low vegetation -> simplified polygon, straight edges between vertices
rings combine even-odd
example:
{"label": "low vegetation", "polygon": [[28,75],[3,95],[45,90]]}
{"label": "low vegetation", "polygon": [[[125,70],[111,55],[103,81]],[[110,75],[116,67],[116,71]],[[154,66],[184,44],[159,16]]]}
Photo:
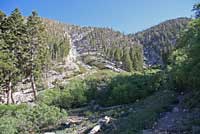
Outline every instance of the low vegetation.
{"label": "low vegetation", "polygon": [[87,88],[86,84],[82,81],[79,80],[75,81],[71,81],[70,84],[64,87],[59,87],[52,89],[48,89],[44,91],[40,94],[39,94],[38,98],[38,102],[40,103],[44,103],[48,105],[52,105],[58,107],[64,108],[67,109],[72,108],[79,107],[87,102],[86,94]]}
{"label": "low vegetation", "polygon": [[66,118],[67,114],[63,111],[59,111],[61,110],[57,108],[52,106],[50,107],[44,104],[40,104],[32,107],[24,104],[25,105],[1,105],[0,108],[0,134],[25,134],[36,133],[40,133],[42,129],[43,129],[50,126],[54,126],[58,123],[61,118]]}
{"label": "low vegetation", "polygon": [[151,96],[147,98],[143,101],[136,103],[133,108],[134,108],[133,112],[130,112],[128,116],[126,118],[122,118],[117,121],[118,126],[116,131],[113,131],[113,134],[115,133],[126,134],[138,134],[142,133],[142,130],[146,129],[150,129],[156,120],[159,116],[159,113],[166,111],[168,106],[176,101],[176,93],[173,91],[163,90],[165,91],[160,91]]}
{"label": "low vegetation", "polygon": [[[132,103],[138,100],[142,99],[163,88],[169,88],[165,85],[168,84],[164,82],[168,79],[164,78],[164,73],[163,73],[158,70],[152,70],[150,71],[145,71],[142,73],[126,74],[120,74],[112,75],[111,79],[109,80],[108,78],[104,77],[98,77],[88,80],[89,86],[90,86],[89,90],[88,90],[90,94],[89,96],[90,98],[95,100],[100,104],[104,106],[110,106],[115,105]],[[103,78],[101,79],[99,81],[99,78]]]}
{"label": "low vegetation", "polygon": [[126,73],[122,74],[116,73],[109,71],[104,70],[96,73],[84,80],[74,80],[70,82],[67,86],[62,87],[58,87],[54,89],[50,89],[46,90],[39,95],[39,102],[42,102],[48,105],[52,105],[63,108],[67,109],[72,108],[83,106],[84,104],[88,103],[93,100],[97,103],[102,106],[111,106],[125,104],[133,103],[141,99],[143,99],[150,95],[159,90],[170,88],[167,84],[167,79],[164,74],[164,73],[157,69],[157,70],[146,71],[142,73],[138,73],[130,74]]}

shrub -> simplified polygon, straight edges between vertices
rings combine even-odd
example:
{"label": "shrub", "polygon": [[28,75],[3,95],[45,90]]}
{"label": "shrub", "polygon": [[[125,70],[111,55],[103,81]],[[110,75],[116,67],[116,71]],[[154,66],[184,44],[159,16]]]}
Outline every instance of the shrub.
{"label": "shrub", "polygon": [[98,72],[91,76],[90,76],[85,80],[75,80],[71,81],[67,86],[62,89],[53,89],[47,90],[39,96],[39,102],[42,102],[48,105],[53,105],[59,107],[68,109],[71,108],[79,107],[92,100],[95,100],[99,104],[103,106],[110,106],[115,105],[132,103],[136,101],[144,98],[150,95],[156,91],[163,88],[166,89],[171,88],[168,85],[168,79],[167,75],[159,70],[148,70],[143,73],[134,72],[134,74],[122,73],[114,73],[111,71],[104,70]]}
{"label": "shrub", "polygon": [[112,133],[131,133],[135,134],[142,133],[142,130],[147,129],[151,129],[153,124],[159,116],[160,113],[166,111],[167,106],[168,106],[176,101],[176,95],[174,91],[170,91],[164,90],[163,91],[159,91],[143,100],[139,102],[134,104],[132,107],[134,107],[134,112],[130,112],[128,115],[128,117],[122,118],[116,121],[117,126],[117,130]]}
{"label": "shrub", "polygon": [[87,102],[87,100],[86,96],[87,86],[85,82],[83,81],[81,81],[77,80],[73,82],[67,87],[70,92],[71,97],[72,95],[72,101],[73,99],[72,103],[72,106],[77,107],[82,105]]}
{"label": "shrub", "polygon": [[54,105],[54,106],[63,108],[67,109],[81,106],[82,105],[87,102],[86,92],[87,90],[87,86],[84,81],[76,80],[72,81],[67,86],[62,89],[57,88],[53,89],[46,90],[42,93],[39,95],[38,99],[39,103],[44,103],[48,105]]}
{"label": "shrub", "polygon": [[17,118],[20,119],[21,119],[20,124],[20,126],[18,126],[20,131],[38,131],[43,128],[50,126],[55,126],[61,118],[65,117],[66,115],[66,113],[55,107],[50,107],[44,104],[40,104],[33,107],[29,107],[25,109],[17,111]]}
{"label": "shrub", "polygon": [[[88,82],[89,87],[88,94],[89,99],[87,100],[93,99],[97,101],[100,104],[104,106],[108,106],[115,105],[132,103],[136,101],[144,98],[150,95],[156,91],[160,89],[165,88],[165,89],[172,88],[167,84],[168,79],[167,75],[159,70],[147,70],[143,73],[141,73],[135,72],[134,74],[130,74],[124,73],[112,75],[110,77],[106,76],[102,77],[94,77]],[[106,85],[106,88],[105,86],[101,85]]]}
{"label": "shrub", "polygon": [[27,105],[23,104],[21,105],[0,105],[0,116],[8,115],[13,116],[11,115],[15,115],[15,111],[22,109],[28,108],[27,107]]}
{"label": "shrub", "polygon": [[49,126],[54,126],[58,123],[60,119],[66,116],[66,112],[62,111],[61,110],[55,107],[50,107],[45,104],[40,104],[32,107],[28,106],[27,106],[7,105],[9,106],[3,105],[1,107],[1,111],[4,111],[0,118],[0,134],[14,134],[18,133],[23,134],[35,133],[40,131],[42,129]]}
{"label": "shrub", "polygon": [[17,119],[6,115],[7,116],[0,117],[0,134],[16,134],[17,132]]}

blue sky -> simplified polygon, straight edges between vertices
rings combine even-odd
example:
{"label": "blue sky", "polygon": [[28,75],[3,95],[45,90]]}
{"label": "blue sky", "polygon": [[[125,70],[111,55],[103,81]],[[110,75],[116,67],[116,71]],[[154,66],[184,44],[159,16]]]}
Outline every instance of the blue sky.
{"label": "blue sky", "polygon": [[0,10],[4,11],[6,14],[10,14],[10,13],[14,8],[18,7],[25,16],[30,15],[31,11],[34,10],[38,11],[39,15],[43,17],[58,20],[62,22],[84,26],[112,27],[113,29],[118,30],[125,33],[132,33],[143,30],[159,23],[166,20],[179,17],[190,17],[192,14],[191,10],[194,3],[198,2],[198,0],[0,0]]}

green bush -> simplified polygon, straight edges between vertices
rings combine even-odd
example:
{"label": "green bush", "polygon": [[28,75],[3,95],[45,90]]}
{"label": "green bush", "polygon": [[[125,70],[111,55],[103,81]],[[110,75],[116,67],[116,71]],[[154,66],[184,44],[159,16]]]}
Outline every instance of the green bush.
{"label": "green bush", "polygon": [[[167,75],[163,72],[157,69],[153,69],[155,70],[146,70],[145,72],[141,73],[136,72],[133,74],[122,73],[113,75],[101,76],[94,77],[94,75],[88,82],[89,89],[87,94],[89,98],[88,100],[94,99],[95,100],[100,104],[104,106],[108,106],[115,105],[132,103],[136,101],[144,98],[150,95],[156,91],[163,88],[166,89],[172,88],[168,85],[168,79]],[[101,85],[106,85],[106,87],[105,87]]]}
{"label": "green bush", "polygon": [[14,113],[18,110],[27,108],[27,105],[23,104],[21,105],[0,105],[0,116],[9,115],[11,116],[16,114]]}
{"label": "green bush", "polygon": [[0,134],[16,134],[18,132],[17,127],[17,119],[13,117],[7,116],[8,115],[1,117],[0,118]]}
{"label": "green bush", "polygon": [[147,129],[151,129],[153,124],[159,116],[160,113],[166,111],[167,106],[168,106],[176,101],[176,94],[174,91],[162,90],[164,91],[159,91],[143,100],[136,103],[132,106],[134,109],[134,111],[129,113],[128,116],[129,117],[122,118],[116,121],[117,126],[117,130],[113,130],[114,132],[112,133],[118,133],[129,134],[129,133],[133,134],[137,134],[142,133],[142,130]]}
{"label": "green bush", "polygon": [[199,84],[200,78],[200,70],[199,72],[200,64],[200,44],[200,19],[198,18],[199,19],[195,19],[190,22],[187,28],[182,34],[178,42],[178,49],[173,52],[170,57],[170,62],[171,72],[174,77],[174,82],[177,88],[178,89],[182,91],[185,90],[194,90],[198,91],[200,87],[200,82]]}
{"label": "green bush", "polygon": [[68,84],[65,90],[68,90],[72,98],[72,104],[70,104],[74,107],[77,107],[82,105],[87,102],[86,94],[87,88],[87,86],[85,82],[80,80],[76,80],[72,82],[70,82],[69,86]]}
{"label": "green bush", "polygon": [[123,104],[133,103],[138,100],[142,99],[150,95],[156,91],[163,88],[168,90],[170,87],[168,84],[168,79],[167,75],[163,72],[157,69],[153,70],[147,70],[142,73],[135,72],[134,74],[124,73],[115,73],[111,71],[104,70],[96,73],[84,80],[74,80],[72,81],[62,89],[57,88],[44,91],[43,93],[39,95],[39,101],[48,105],[52,105],[63,108],[67,109],[72,108],[79,107],[92,100],[95,100],[99,104],[103,106],[109,106]]}
{"label": "green bush", "polygon": [[17,111],[17,115],[16,115],[18,119],[21,119],[20,123],[19,130],[23,132],[24,131],[38,131],[43,128],[50,126],[55,126],[61,118],[65,117],[66,115],[66,113],[64,111],[60,112],[60,109],[59,109],[55,107],[50,107],[44,104],[40,104],[33,107],[31,107],[21,110]]}
{"label": "green bush", "polygon": [[[156,84],[152,85],[154,83],[152,82],[150,81],[156,76],[149,75],[151,74],[146,75],[140,74],[132,74],[134,75],[126,76],[119,76],[112,80],[110,84],[109,85],[110,90],[109,91],[111,95],[110,96],[108,100],[108,104],[110,105],[117,104],[123,104],[132,103],[136,101],[137,100],[144,98],[149,95],[155,91],[156,91]],[[156,81],[153,82],[156,83],[158,82]]]}
{"label": "green bush", "polygon": [[75,81],[71,81],[67,86],[62,89],[58,88],[45,90],[45,91],[38,96],[38,99],[39,103],[44,103],[48,105],[54,105],[54,106],[63,108],[67,109],[71,108],[78,107],[86,103],[87,101],[86,93],[87,89],[87,86],[85,82],[83,81],[77,80],[73,80]]}
{"label": "green bush", "polygon": [[11,105],[5,106],[7,105],[2,105],[0,109],[5,112],[3,113],[1,113],[0,122],[0,134],[17,134],[15,133],[26,134],[40,132],[40,130],[49,126],[55,126],[59,121],[59,120],[67,115],[66,112],[62,111],[59,109],[55,107],[50,107],[45,104],[40,104],[32,107],[23,105],[24,106]]}

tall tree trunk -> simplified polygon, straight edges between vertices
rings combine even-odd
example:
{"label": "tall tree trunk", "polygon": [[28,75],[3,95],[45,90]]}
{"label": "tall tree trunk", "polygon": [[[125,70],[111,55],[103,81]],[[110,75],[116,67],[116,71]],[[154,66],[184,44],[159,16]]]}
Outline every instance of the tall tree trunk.
{"label": "tall tree trunk", "polygon": [[14,105],[15,101],[14,99],[12,89],[11,92],[11,100]]}
{"label": "tall tree trunk", "polygon": [[37,99],[37,93],[35,81],[34,76],[35,75],[31,74],[31,85],[33,93],[35,99]]}
{"label": "tall tree trunk", "polygon": [[12,84],[13,83],[9,82],[7,88],[8,88],[7,91],[7,104],[11,104],[11,98],[12,94],[11,96],[12,92]]}
{"label": "tall tree trunk", "polygon": [[33,66],[34,56],[34,49],[32,45],[31,52],[31,73],[30,77],[32,78],[30,78],[31,82],[31,86],[33,93],[35,101],[37,99],[36,95],[37,97],[37,92],[36,87],[35,80],[33,72],[34,68]]}

